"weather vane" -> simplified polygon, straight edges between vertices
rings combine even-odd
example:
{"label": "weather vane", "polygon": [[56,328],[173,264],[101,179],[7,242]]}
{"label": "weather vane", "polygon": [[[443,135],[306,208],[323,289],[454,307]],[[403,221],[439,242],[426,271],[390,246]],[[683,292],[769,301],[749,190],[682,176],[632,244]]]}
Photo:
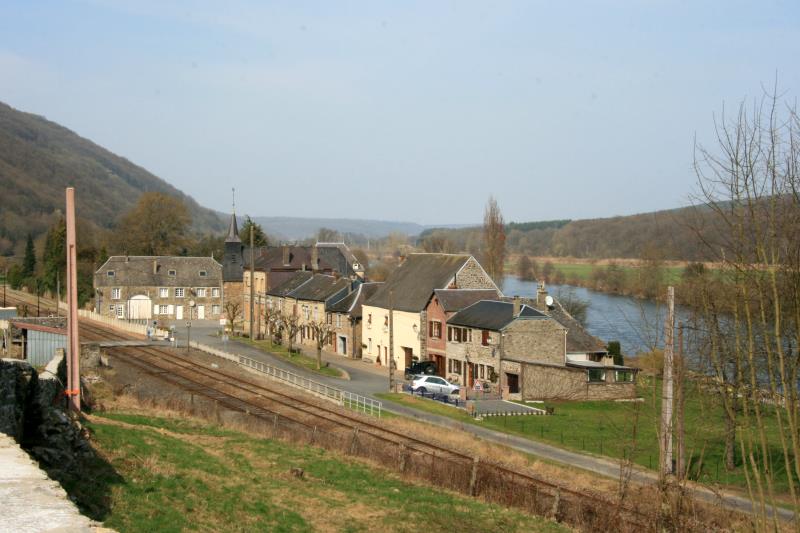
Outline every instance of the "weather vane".
{"label": "weather vane", "polygon": [[235,214],[235,187],[232,187],[232,209]]}

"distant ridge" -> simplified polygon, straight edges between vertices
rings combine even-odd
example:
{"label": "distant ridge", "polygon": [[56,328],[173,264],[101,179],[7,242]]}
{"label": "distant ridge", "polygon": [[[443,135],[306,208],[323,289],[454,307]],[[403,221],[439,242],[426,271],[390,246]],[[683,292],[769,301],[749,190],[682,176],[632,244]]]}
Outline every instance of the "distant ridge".
{"label": "distant ridge", "polygon": [[[401,233],[405,235],[415,236],[434,226],[426,226],[411,222],[397,221],[387,221],[363,219],[287,217],[252,216],[253,220],[260,225],[269,234],[281,239],[292,240],[300,240],[315,236],[320,228],[328,228],[343,234],[361,235],[367,238],[381,238],[393,233]],[[434,227],[443,227],[451,229],[470,226],[471,225],[438,225]]]}
{"label": "distant ridge", "polygon": [[192,198],[148,171],[64,127],[37,115],[20,111],[0,102],[0,253],[8,253],[10,247],[31,233],[34,237],[45,232],[64,205],[64,187],[76,186],[77,215],[82,219],[99,228],[110,228],[121,214],[134,205],[143,192],[152,191],[165,193],[182,199],[190,211],[194,230],[200,232],[223,232],[225,227],[224,222],[214,211],[202,207]]}

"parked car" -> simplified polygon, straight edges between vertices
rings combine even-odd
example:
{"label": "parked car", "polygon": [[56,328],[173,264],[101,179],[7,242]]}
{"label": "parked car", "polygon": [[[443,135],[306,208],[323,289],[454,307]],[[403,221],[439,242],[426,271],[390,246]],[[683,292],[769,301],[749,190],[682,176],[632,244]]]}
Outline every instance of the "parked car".
{"label": "parked car", "polygon": [[459,392],[460,387],[450,383],[443,378],[436,376],[418,376],[412,381],[411,388],[414,393],[424,393],[428,392],[440,394],[455,394]]}
{"label": "parked car", "polygon": [[410,381],[414,376],[423,375],[435,375],[437,369],[435,361],[421,361],[412,363],[411,366],[405,368],[405,378]]}

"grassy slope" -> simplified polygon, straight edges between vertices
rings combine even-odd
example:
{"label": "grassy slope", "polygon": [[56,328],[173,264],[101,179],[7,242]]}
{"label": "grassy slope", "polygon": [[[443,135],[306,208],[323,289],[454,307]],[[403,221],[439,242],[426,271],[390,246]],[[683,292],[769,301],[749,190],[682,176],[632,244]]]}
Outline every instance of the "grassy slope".
{"label": "grassy slope", "polygon": [[[660,415],[660,401],[661,381],[656,381],[654,397],[652,381],[649,386],[640,385],[639,392],[645,402],[548,402],[544,405],[556,408],[554,416],[527,416],[489,417],[477,422],[461,410],[402,394],[379,394],[382,398],[439,415],[544,442],[565,448],[614,458],[629,457],[638,465],[648,468],[657,468],[659,454],[656,430]],[[686,451],[692,462],[692,478],[704,482],[746,488],[746,482],[740,459],[737,455],[737,468],[729,473],[724,468],[724,422],[722,408],[713,396],[699,392],[689,384],[685,412]],[[780,453],[779,437],[774,418],[768,417],[768,432],[776,475],[776,490],[788,491],[788,484]]]}
{"label": "grassy slope", "polygon": [[341,370],[335,367],[325,366],[324,360],[322,369],[316,369],[316,359],[302,354],[290,354],[287,348],[281,345],[274,344],[267,340],[251,340],[246,337],[234,337],[233,339],[237,341],[254,347],[266,353],[279,357],[300,368],[324,375],[335,377],[343,377]]}
{"label": "grassy slope", "polygon": [[[185,529],[275,531],[419,531],[419,523],[429,531],[562,531],[560,526],[521,513],[435,489],[410,484],[382,471],[340,458],[320,449],[249,436],[202,423],[120,413],[107,413],[89,423],[95,447],[101,450],[115,471],[101,468],[95,483],[84,484],[79,503],[106,501],[107,514],[98,516],[107,526],[122,531],[180,531]],[[305,470],[305,480],[299,480],[289,473],[295,466]]]}

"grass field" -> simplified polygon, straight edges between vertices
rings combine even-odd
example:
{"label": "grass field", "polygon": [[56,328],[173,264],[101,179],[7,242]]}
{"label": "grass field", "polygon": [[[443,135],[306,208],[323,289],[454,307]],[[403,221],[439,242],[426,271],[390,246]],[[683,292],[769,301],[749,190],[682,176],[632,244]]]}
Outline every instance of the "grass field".
{"label": "grass field", "polygon": [[325,366],[324,360],[322,369],[317,369],[315,358],[307,356],[301,353],[289,353],[287,348],[281,345],[271,343],[269,340],[252,340],[246,337],[232,337],[232,339],[255,347],[264,352],[279,357],[300,368],[308,370],[323,375],[335,377],[345,377],[341,370],[335,367]]}
{"label": "grass field", "polygon": [[[652,469],[657,468],[659,455],[657,429],[660,413],[661,382],[657,380],[654,398],[652,380],[649,385],[640,384],[639,394],[644,398],[644,402],[621,402],[605,401],[583,402],[547,402],[543,406],[554,407],[555,413],[551,416],[523,416],[489,417],[477,422],[465,412],[439,403],[402,394],[380,394],[382,398],[439,415],[544,442],[577,451],[606,456],[616,459],[628,458],[638,465]],[[686,451],[690,461],[691,479],[739,488],[747,487],[739,453],[735,470],[727,472],[724,465],[724,425],[723,410],[714,396],[700,391],[687,382],[685,415]],[[777,490],[783,492],[788,490],[788,482],[780,451],[779,437],[774,418],[768,417],[768,431]]]}
{"label": "grass field", "polygon": [[[590,280],[594,269],[601,269],[606,267],[603,265],[595,265],[587,263],[583,263],[553,262],[554,269],[560,271],[565,279],[575,278],[586,281]],[[665,273],[665,283],[677,283],[681,278],[684,271],[684,267],[678,266],[664,266],[663,269]],[[619,269],[630,276],[634,275],[639,267],[632,266],[618,265]]]}
{"label": "grass field", "polygon": [[[411,484],[390,473],[313,448],[259,438],[199,422],[110,411],[95,417],[88,423],[94,445],[103,455],[92,470],[92,481],[68,488],[88,514],[120,532],[227,531],[447,531],[567,531],[558,524],[435,488]],[[291,475],[292,468],[303,468],[303,480]]]}

